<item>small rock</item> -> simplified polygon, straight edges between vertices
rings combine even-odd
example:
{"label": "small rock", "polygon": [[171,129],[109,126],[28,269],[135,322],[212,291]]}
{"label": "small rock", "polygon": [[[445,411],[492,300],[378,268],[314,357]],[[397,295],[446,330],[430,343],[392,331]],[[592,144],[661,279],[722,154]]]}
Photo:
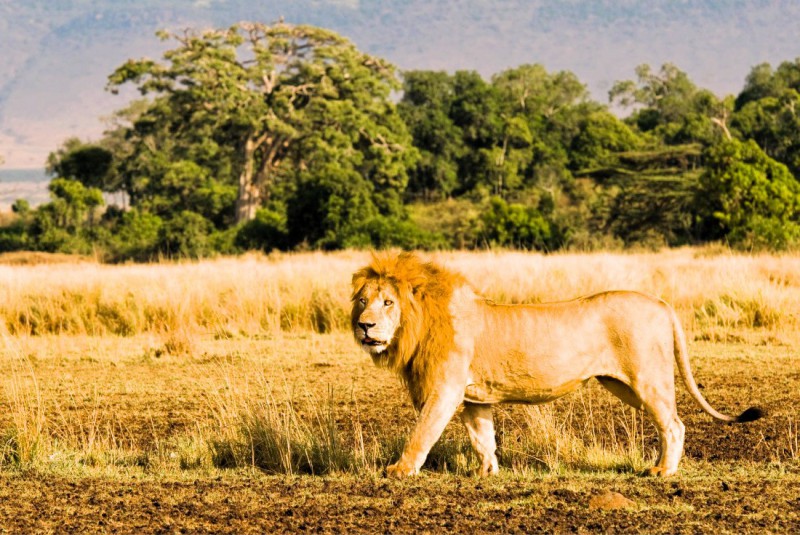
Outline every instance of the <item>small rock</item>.
{"label": "small rock", "polygon": [[602,494],[594,496],[589,500],[589,509],[615,510],[617,509],[632,508],[636,506],[635,502],[625,497],[619,493],[611,491],[607,491]]}

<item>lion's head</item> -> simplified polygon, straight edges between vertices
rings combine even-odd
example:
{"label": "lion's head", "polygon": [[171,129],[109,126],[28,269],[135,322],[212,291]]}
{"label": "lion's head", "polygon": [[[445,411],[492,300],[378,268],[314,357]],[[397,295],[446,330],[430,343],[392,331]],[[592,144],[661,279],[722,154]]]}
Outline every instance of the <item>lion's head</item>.
{"label": "lion's head", "polygon": [[396,334],[401,325],[402,309],[397,287],[389,281],[372,277],[365,280],[353,298],[352,324],[355,337],[363,349],[375,357],[386,351],[395,339]]}
{"label": "lion's head", "polygon": [[407,382],[414,382],[427,373],[421,369],[440,358],[453,344],[452,323],[448,307],[454,287],[466,283],[460,275],[447,271],[432,263],[422,262],[414,253],[374,253],[370,264],[353,275],[352,312],[351,316],[353,332],[357,343],[371,355],[376,364],[388,367],[400,375]]}

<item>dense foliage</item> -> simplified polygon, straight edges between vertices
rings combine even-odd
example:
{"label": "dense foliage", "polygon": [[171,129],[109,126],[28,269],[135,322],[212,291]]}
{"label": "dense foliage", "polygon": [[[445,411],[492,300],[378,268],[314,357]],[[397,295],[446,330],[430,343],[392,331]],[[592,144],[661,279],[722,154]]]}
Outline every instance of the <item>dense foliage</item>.
{"label": "dense foliage", "polygon": [[0,248],[96,253],[112,260],[144,260],[160,256],[202,256],[253,249],[372,247],[440,248],[500,246],[542,250],[636,245],[657,246],[722,241],[741,248],[793,248],[800,238],[800,61],[754,67],[739,95],[721,99],[696,85],[675,65],[637,67],[635,79],[615,83],[609,94],[611,104],[631,111],[624,120],[590,97],[585,86],[571,72],[550,72],[540,65],[523,65],[500,72],[488,80],[473,72],[412,71],[403,73],[401,85],[391,64],[358,51],[352,43],[328,30],[278,23],[271,25],[244,22],[229,29],[160,35],[177,43],[160,61],[130,60],[109,76],[109,90],[132,83],[144,97],[116,113],[112,127],[96,142],[68,140],[49,157],[51,202],[33,209],[22,201],[13,206],[18,216],[0,230]]}

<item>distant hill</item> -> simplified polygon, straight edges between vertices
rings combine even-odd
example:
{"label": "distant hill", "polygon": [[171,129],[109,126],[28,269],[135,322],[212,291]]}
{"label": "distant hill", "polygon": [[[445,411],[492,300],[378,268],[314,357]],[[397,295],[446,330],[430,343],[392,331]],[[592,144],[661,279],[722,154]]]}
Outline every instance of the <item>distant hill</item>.
{"label": "distant hill", "polygon": [[192,26],[225,26],[240,20],[273,21],[283,16],[288,22],[313,24],[334,29],[354,41],[361,49],[391,60],[402,69],[475,69],[488,76],[505,68],[525,63],[541,63],[551,70],[571,70],[588,85],[597,100],[604,100],[613,81],[632,77],[636,64],[673,62],[687,72],[696,83],[720,94],[737,93],[752,65],[767,61],[774,64],[800,56],[800,3],[795,0],[453,0],[447,1],[423,0],[171,0],[30,0],[0,2],[0,152],[7,168],[42,167],[46,156],[68,136],[98,137],[104,128],[100,117],[125,104],[125,97],[114,97],[104,92],[106,76],[129,57],[158,57],[167,45],[153,37],[156,29]]}

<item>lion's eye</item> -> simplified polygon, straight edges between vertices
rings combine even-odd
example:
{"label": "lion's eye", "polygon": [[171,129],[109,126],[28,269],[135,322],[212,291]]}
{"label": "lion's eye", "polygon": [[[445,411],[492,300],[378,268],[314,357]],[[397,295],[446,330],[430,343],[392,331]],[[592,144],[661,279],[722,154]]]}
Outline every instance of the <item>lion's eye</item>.
{"label": "lion's eye", "polygon": [[385,306],[388,307],[394,304],[393,301],[389,300],[385,300],[384,303]]}
{"label": "lion's eye", "polygon": [[362,305],[366,305],[367,301],[366,298],[362,297],[359,300],[359,301]]}

